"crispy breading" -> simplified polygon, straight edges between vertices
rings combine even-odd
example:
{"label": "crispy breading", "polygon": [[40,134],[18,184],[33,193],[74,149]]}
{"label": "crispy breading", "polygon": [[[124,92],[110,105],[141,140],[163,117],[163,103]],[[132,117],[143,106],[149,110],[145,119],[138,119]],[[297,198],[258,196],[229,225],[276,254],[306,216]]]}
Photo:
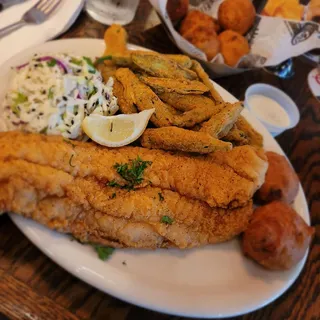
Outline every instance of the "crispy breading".
{"label": "crispy breading", "polygon": [[178,79],[180,80],[165,78],[150,77],[142,76],[139,78],[146,84],[155,90],[160,93],[163,92],[174,92],[184,94],[202,94],[210,90],[209,88],[201,82],[194,80],[184,80]]}
{"label": "crispy breading", "polygon": [[141,142],[142,146],[152,149],[176,150],[186,152],[194,152],[202,154],[205,154],[213,152],[217,150],[222,150],[227,151],[232,149],[232,144],[216,139],[205,133],[188,130],[175,127],[162,127],[164,128],[152,129],[147,129],[143,134],[141,138]]}
{"label": "crispy breading", "polygon": [[230,130],[223,138],[224,141],[228,141],[233,143],[234,145],[238,146],[245,145],[249,144],[249,140],[245,132],[241,130],[240,131],[235,123],[232,128]]}
{"label": "crispy breading", "polygon": [[241,114],[236,122],[237,128],[245,133],[248,138],[249,142],[249,144],[256,147],[261,148],[263,147],[263,136],[254,129],[250,124]]}
{"label": "crispy breading", "polygon": [[193,80],[197,79],[197,74],[191,70],[180,66],[177,62],[160,55],[149,54],[147,51],[143,53],[132,53],[131,56],[133,63],[146,73],[152,76],[158,77],[178,79],[186,79]]}
{"label": "crispy breading", "polygon": [[237,102],[233,104],[229,103],[225,103],[225,107],[221,109],[219,113],[215,114],[206,122],[202,124],[202,128],[199,131],[207,133],[215,138],[221,138],[226,135],[237,120],[240,114],[243,109],[243,106],[241,102]]}
{"label": "crispy breading", "polygon": [[205,107],[211,109],[213,109],[215,113],[217,113],[222,109],[224,105],[222,104],[215,104],[211,99],[207,97],[202,95],[182,94],[171,92],[172,93],[165,92],[163,93],[159,93],[158,95],[162,101],[164,101],[172,106],[177,109],[184,112],[187,111],[200,107]]}
{"label": "crispy breading", "polygon": [[[106,186],[99,181],[85,177],[74,177],[69,173],[44,165],[40,165],[21,160],[0,161],[0,213],[11,211],[32,219],[60,232],[69,233],[81,241],[119,247],[152,248],[165,247],[190,248],[229,240],[246,229],[252,210],[251,200],[243,207],[231,210],[209,207],[206,203],[185,197],[176,192],[155,187],[148,187],[132,191],[124,190]],[[169,217],[172,224],[161,222],[164,216]]]}
{"label": "crispy breading", "polygon": [[116,72],[116,78],[120,81],[124,88],[125,95],[129,97],[134,103],[140,111],[148,109],[155,109],[155,111],[151,118],[152,123],[159,127],[166,126],[171,126],[173,123],[173,115],[170,111],[166,104],[162,102],[158,96],[146,85],[137,78],[132,71],[126,68],[119,68]]}
{"label": "crispy breading", "polygon": [[113,90],[113,94],[117,97],[117,101],[119,108],[122,113],[127,114],[138,113],[138,111],[133,102],[131,96],[127,95],[125,95],[124,89],[121,83],[116,79],[114,81]]}
{"label": "crispy breading", "polygon": [[212,82],[209,78],[207,74],[204,70],[199,62],[195,60],[192,60],[192,70],[194,70],[202,81],[209,89],[212,97],[217,103],[221,103],[224,101],[223,100],[221,96],[217,90],[215,88]]}
{"label": "crispy breading", "polygon": [[[99,146],[93,143],[75,141],[69,142],[58,136],[48,136],[36,134],[28,134],[19,132],[0,133],[0,161],[18,160],[18,159],[64,171],[78,177],[95,179],[104,184],[112,180],[122,185],[126,183],[113,167],[117,163],[126,163],[139,157],[145,161],[151,161],[152,165],[145,170],[143,183],[136,188],[141,188],[149,184],[154,187],[175,191],[182,195],[208,203],[212,207],[235,207],[245,205],[264,181],[265,174],[267,169],[267,162],[254,149],[249,146],[238,147],[228,152],[219,152],[209,161],[200,157],[192,157],[168,153],[164,151],[135,147],[127,147],[112,149]],[[256,178],[251,178],[250,172],[256,171]],[[237,159],[242,158],[242,163]],[[245,167],[243,163],[249,163]]]}

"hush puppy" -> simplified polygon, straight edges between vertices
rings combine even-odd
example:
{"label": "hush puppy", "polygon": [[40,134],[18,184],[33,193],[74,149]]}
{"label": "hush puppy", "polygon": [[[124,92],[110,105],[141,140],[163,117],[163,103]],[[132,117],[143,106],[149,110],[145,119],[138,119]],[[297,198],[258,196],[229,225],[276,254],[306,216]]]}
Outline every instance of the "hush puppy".
{"label": "hush puppy", "polygon": [[225,63],[233,68],[235,66],[241,57],[249,53],[250,51],[249,45],[247,40],[243,36],[236,32],[231,30],[227,30],[219,34],[218,38],[220,41],[220,51],[224,58]]}
{"label": "hush puppy", "polygon": [[256,193],[257,200],[263,203],[267,203],[273,201],[281,201],[289,204],[293,202],[298,192],[299,188],[299,179],[297,175],[285,157],[273,152],[265,152],[268,159],[269,165],[266,175],[264,184],[262,186]]}
{"label": "hush puppy", "polygon": [[218,28],[217,24],[213,18],[197,10],[191,10],[188,14],[182,23],[179,31],[182,36],[196,47],[202,51],[206,54],[208,60],[210,60],[218,54],[220,50],[220,45],[216,31]]}
{"label": "hush puppy", "polygon": [[264,267],[268,269],[277,270],[282,270],[289,269],[298,263],[304,257],[305,253],[311,242],[315,231],[313,227],[308,226],[302,218],[287,204],[280,202],[273,202],[269,204],[258,208],[254,212],[248,227],[243,236],[242,241],[242,247],[244,254],[251,258]]}
{"label": "hush puppy", "polygon": [[168,14],[171,20],[174,22],[178,21],[187,15],[189,6],[189,0],[168,0],[166,7]]}
{"label": "hush puppy", "polygon": [[218,20],[220,25],[225,29],[229,29],[237,32],[243,35],[251,28],[254,22],[255,18],[256,12],[251,0],[226,0],[219,6],[218,13]]}

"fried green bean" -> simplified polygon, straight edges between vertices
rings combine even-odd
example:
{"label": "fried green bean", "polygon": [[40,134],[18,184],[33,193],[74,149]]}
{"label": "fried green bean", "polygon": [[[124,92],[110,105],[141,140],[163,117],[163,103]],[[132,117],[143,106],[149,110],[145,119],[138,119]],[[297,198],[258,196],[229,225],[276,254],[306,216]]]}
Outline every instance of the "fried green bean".
{"label": "fried green bean", "polygon": [[162,55],[157,55],[146,52],[144,53],[132,53],[131,56],[133,63],[139,68],[148,74],[152,76],[159,77],[177,79],[184,79],[193,80],[197,79],[197,75],[195,72],[188,69],[180,66],[178,63],[171,59],[169,59]]}
{"label": "fried green bean", "polygon": [[227,151],[232,149],[232,144],[230,143],[219,140],[212,137],[206,133],[192,131],[175,127],[166,127],[162,128],[152,129],[147,129],[143,134],[141,138],[141,143],[143,147],[150,148],[161,149],[174,151],[193,152],[204,154],[210,153],[218,150],[222,150]]}
{"label": "fried green bean", "polygon": [[164,103],[160,99],[149,87],[139,80],[135,74],[130,70],[126,68],[119,68],[116,72],[116,78],[120,81],[124,88],[124,92],[129,96],[140,111],[148,109],[155,109],[155,111],[150,120],[158,127],[167,126],[171,126],[173,123],[173,119],[174,115],[170,112],[170,108]]}
{"label": "fried green bean", "polygon": [[229,103],[225,103],[225,107],[218,113],[213,116],[206,122],[202,125],[201,132],[205,132],[216,138],[221,138],[225,136],[229,131],[237,120],[243,108],[241,101],[233,104]]}
{"label": "fried green bean", "polygon": [[116,79],[114,80],[113,91],[114,94],[117,98],[118,104],[121,112],[125,114],[129,114],[136,113],[138,112],[137,108],[136,108],[132,99],[132,96],[128,95],[125,94],[125,91],[123,85]]}
{"label": "fried green bean", "polygon": [[147,85],[154,89],[157,93],[168,92],[174,92],[184,94],[202,94],[210,90],[209,88],[201,82],[194,80],[185,80],[179,79],[179,80],[167,78],[150,77],[142,76],[139,78]]}
{"label": "fried green bean", "polygon": [[200,63],[195,60],[192,60],[192,70],[194,70],[202,81],[209,89],[212,97],[216,102],[217,103],[221,103],[224,101],[223,100],[221,96],[215,88],[212,82],[209,78],[207,74],[202,67]]}

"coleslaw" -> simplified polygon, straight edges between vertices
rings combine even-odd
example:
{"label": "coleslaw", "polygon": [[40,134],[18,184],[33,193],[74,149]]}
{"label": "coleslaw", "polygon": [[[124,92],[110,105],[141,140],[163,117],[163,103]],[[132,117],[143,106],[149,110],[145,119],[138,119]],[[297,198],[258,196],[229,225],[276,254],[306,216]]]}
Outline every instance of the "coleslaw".
{"label": "coleslaw", "polygon": [[118,111],[117,99],[113,94],[113,77],[109,78],[108,82],[104,84],[100,73],[94,66],[90,58],[64,54],[42,56],[35,55],[29,62],[15,68],[14,75],[2,107],[2,116],[6,126],[5,130],[22,130],[30,132],[38,132],[53,135],[62,135],[67,138],[80,139],[84,137],[81,127],[83,119],[90,114],[98,114],[106,116],[113,115]]}

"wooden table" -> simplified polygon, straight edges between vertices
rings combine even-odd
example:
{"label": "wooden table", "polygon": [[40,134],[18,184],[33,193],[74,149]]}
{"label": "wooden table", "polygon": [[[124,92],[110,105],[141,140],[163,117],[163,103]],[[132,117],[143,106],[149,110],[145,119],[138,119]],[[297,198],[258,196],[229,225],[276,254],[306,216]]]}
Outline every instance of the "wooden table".
{"label": "wooden table", "polygon": [[[0,216],[0,320],[5,318],[35,320],[46,319],[154,319],[161,320],[178,318],[146,310],[123,302],[97,290],[74,277],[62,269],[44,255],[24,237],[7,216]],[[245,90],[249,85],[259,82],[269,83],[281,89],[291,96],[300,109],[301,120],[295,128],[287,131],[277,138],[279,143],[290,159],[300,177],[307,199],[313,224],[316,228],[316,233],[307,262],[300,276],[290,289],[281,297],[271,304],[253,313],[232,319],[272,320],[293,319],[312,320],[320,319],[320,159],[320,104],[311,94],[306,81],[308,73],[313,67],[307,63],[298,58],[294,60],[295,76],[289,80],[281,80],[270,74],[260,71],[247,72],[236,76],[218,79],[217,82],[239,99],[243,99]],[[150,3],[146,0],[141,2],[133,22],[126,27],[130,42],[166,53],[175,53],[179,50],[172,44],[161,26],[144,31],[146,18],[151,12]],[[81,37],[102,38],[106,27],[92,20],[86,13],[82,13],[72,28],[62,36],[62,38]]]}

